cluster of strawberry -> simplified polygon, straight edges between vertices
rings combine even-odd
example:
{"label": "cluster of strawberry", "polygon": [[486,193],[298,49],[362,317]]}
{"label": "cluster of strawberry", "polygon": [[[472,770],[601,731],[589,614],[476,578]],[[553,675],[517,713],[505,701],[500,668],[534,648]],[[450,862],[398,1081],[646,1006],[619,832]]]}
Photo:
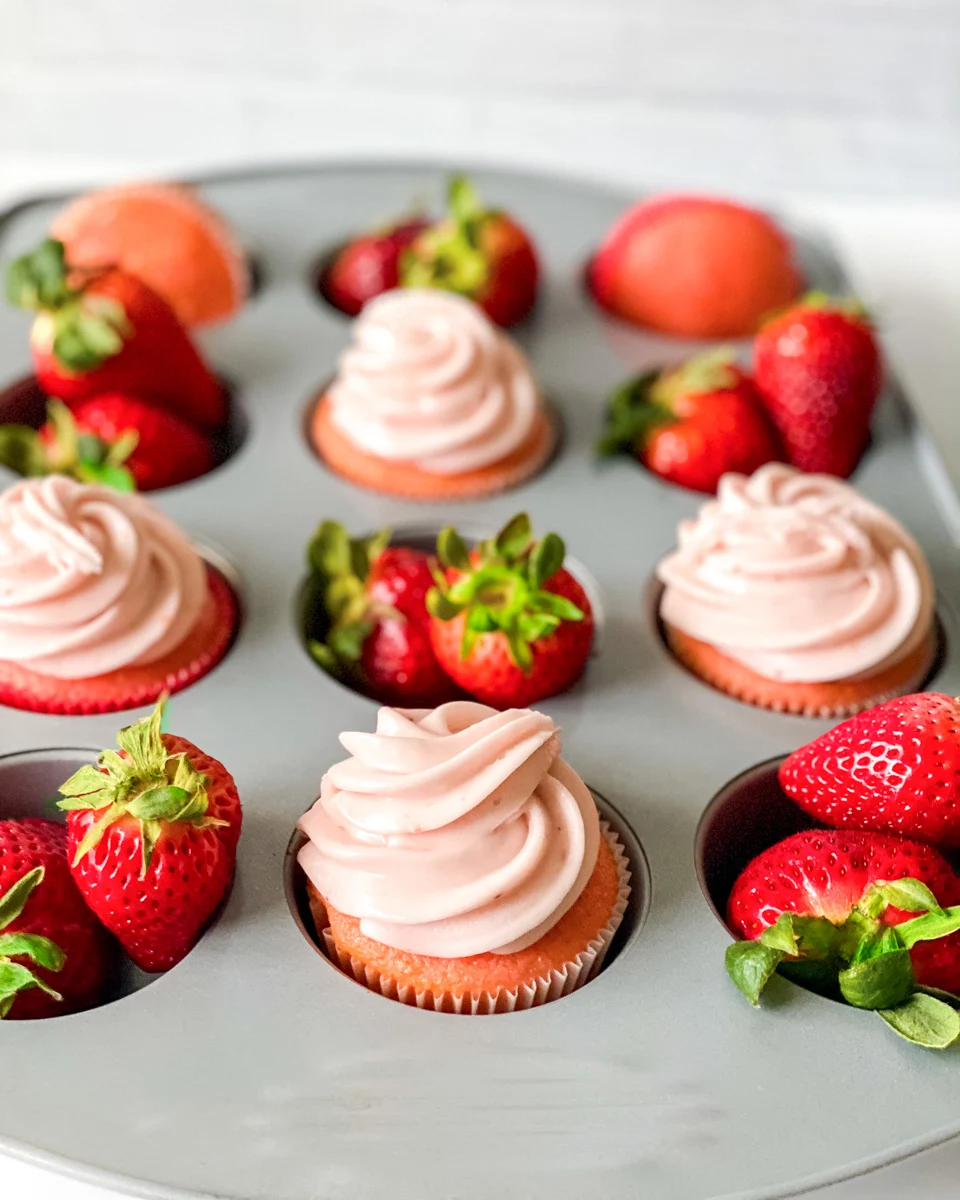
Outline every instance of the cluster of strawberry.
{"label": "cluster of strawberry", "polygon": [[730,977],[754,1005],[776,971],[857,1008],[875,1011],[902,1037],[932,1048],[943,1048],[960,1038],[960,881],[944,854],[960,847],[960,700],[933,692],[897,698],[852,718],[788,756],[779,769],[782,790],[823,827],[797,833],[767,849],[749,863],[734,884],[727,906],[728,925],[745,939],[728,947],[726,961]]}
{"label": "cluster of strawberry", "polygon": [[800,470],[848,477],[857,464],[868,441],[870,421],[882,382],[881,356],[873,330],[862,309],[854,302],[836,301],[814,292],[764,323],[754,340],[752,376],[735,364],[735,351],[725,348],[697,356],[682,365],[648,373],[628,381],[614,392],[608,407],[605,431],[597,447],[602,455],[627,452],[667,481],[702,492],[714,493],[720,477],[729,470],[749,474],[767,462],[785,459]]}
{"label": "cluster of strawberry", "polygon": [[0,425],[0,463],[26,476],[65,472],[84,482],[101,482],[125,490],[152,490],[188,481],[209,471],[217,462],[216,440],[228,417],[228,402],[222,384],[206,365],[171,305],[134,274],[114,267],[74,269],[68,262],[62,242],[47,238],[36,251],[13,262],[7,274],[7,295],[11,302],[37,314],[29,337],[37,382],[48,399],[48,421],[38,430],[26,425]]}
{"label": "cluster of strawberry", "polygon": [[60,787],[67,825],[36,818],[0,821],[0,1017],[38,1018],[86,1009],[102,1001],[112,982],[118,943],[138,967],[151,973],[169,970],[187,954],[227,892],[234,874],[242,814],[235,783],[223,765],[183,738],[161,732],[164,701],[159,702],[152,716],[119,731],[119,751],[105,750],[97,764],[83,767]]}
{"label": "cluster of strawberry", "polygon": [[352,539],[337,522],[323,522],[307,549],[310,574],[306,604],[309,651],[322,667],[351,686],[385,704],[414,707],[431,706],[467,695],[498,708],[525,707],[570,687],[584,670],[593,638],[593,613],[584,588],[564,566],[565,543],[553,532],[536,542],[528,515],[519,513],[495,536],[469,550],[455,529],[447,528],[439,535],[435,557],[414,547],[391,545],[389,529],[369,539]]}

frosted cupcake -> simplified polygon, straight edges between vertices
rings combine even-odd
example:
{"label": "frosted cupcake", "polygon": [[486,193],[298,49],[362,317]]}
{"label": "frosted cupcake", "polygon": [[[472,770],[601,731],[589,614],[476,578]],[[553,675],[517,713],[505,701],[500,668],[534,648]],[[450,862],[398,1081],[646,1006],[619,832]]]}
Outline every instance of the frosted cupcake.
{"label": "frosted cupcake", "polygon": [[315,408],[311,421],[311,437],[318,454],[333,470],[353,482],[375,490],[422,500],[477,498],[514,487],[536,474],[549,460],[557,439],[530,367],[520,349],[469,300],[437,289],[403,289],[387,292],[369,303],[353,324],[353,342],[340,358],[337,377]]}
{"label": "frosted cupcake", "polygon": [[17,483],[0,496],[0,704],[36,711],[65,714],[109,712],[153,703],[163,691],[179,691],[207,673],[227,652],[238,622],[238,603],[227,581],[201,558],[182,531],[141,496],[122,494],[107,487],[78,483],[62,475]]}
{"label": "frosted cupcake", "polygon": [[743,701],[778,711],[815,716],[844,716],[918,689],[930,670],[936,655],[934,588],[925,558],[910,534],[886,512],[831,475],[806,475],[786,465],[767,464],[750,477],[731,473],[721,478],[716,500],[704,504],[695,520],[680,523],[678,550],[661,562],[656,573],[664,585],[659,614],[673,655],[703,680]]}
{"label": "frosted cupcake", "polygon": [[590,791],[561,757],[558,731],[549,717],[530,710],[499,711],[464,700],[429,710],[380,709],[376,734],[344,733],[340,740],[352,757],[333,766],[322,780],[320,798],[299,824],[308,840],[299,853],[314,919],[333,959],[365,986],[406,1003],[441,1011],[485,1013],[532,1007],[570,993],[599,970],[624,913],[629,893],[629,869],[620,842],[599,816]]}

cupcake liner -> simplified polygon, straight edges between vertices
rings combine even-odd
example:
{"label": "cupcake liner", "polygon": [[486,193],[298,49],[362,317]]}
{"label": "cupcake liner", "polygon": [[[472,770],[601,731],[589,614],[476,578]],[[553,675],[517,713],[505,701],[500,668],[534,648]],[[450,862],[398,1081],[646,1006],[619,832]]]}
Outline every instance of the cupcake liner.
{"label": "cupcake liner", "polygon": [[412,986],[403,984],[348,954],[339,953],[329,926],[320,930],[327,956],[347,974],[369,989],[401,1003],[432,1011],[461,1014],[478,1015],[526,1010],[556,1000],[580,988],[599,973],[626,910],[631,891],[630,882],[632,874],[628,857],[619,836],[606,820],[600,819],[600,829],[613,854],[619,882],[618,895],[609,920],[578,955],[548,976],[517,988],[458,995],[450,992],[418,991]]}
{"label": "cupcake liner", "polygon": [[934,629],[915,651],[877,675],[859,680],[829,682],[817,684],[791,684],[765,679],[709,645],[664,624],[663,635],[668,648],[679,663],[701,680],[734,699],[774,712],[814,718],[843,719],[918,689],[928,677],[937,657],[938,639]]}
{"label": "cupcake liner", "polygon": [[219,570],[206,563],[211,604],[181,644],[158,662],[135,668],[121,668],[103,675],[77,680],[62,680],[39,674],[12,662],[0,662],[0,704],[27,711],[56,715],[92,715],[126,710],[151,705],[165,692],[173,694],[191,685],[208,673],[223,659],[233,642],[239,623],[239,602],[233,588]]}
{"label": "cupcake liner", "polygon": [[474,500],[500,493],[521,485],[540,473],[554,456],[560,442],[559,419],[547,406],[543,407],[533,428],[523,444],[504,459],[485,467],[455,475],[437,475],[421,470],[413,464],[387,461],[359,449],[345,437],[329,418],[329,404],[325,395],[321,394],[308,418],[308,436],[315,453],[331,471],[353,483],[379,493],[400,496],[409,500],[429,502],[440,500]]}

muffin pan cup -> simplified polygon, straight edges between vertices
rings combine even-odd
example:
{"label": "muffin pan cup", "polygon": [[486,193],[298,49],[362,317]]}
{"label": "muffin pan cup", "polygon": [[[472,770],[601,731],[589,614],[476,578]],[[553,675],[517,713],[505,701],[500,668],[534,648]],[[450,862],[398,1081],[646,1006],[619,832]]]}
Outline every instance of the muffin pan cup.
{"label": "muffin pan cup", "polygon": [[[302,436],[303,406],[332,372],[350,326],[309,287],[309,265],[345,230],[373,225],[424,192],[440,198],[446,172],[438,167],[370,165],[270,171],[207,180],[201,189],[263,262],[266,284],[234,321],[199,336],[216,370],[233,381],[250,430],[237,454],[210,475],[151,497],[198,542],[221,546],[243,580],[244,620],[236,645],[216,670],[171,700],[169,726],[224,762],[237,781],[245,811],[236,884],[220,917],[185,961],[149,986],[93,1011],[54,1020],[0,1024],[0,1150],[137,1196],[384,1200],[431,1196],[580,1198],[586,1190],[610,1200],[785,1196],[876,1167],[960,1133],[957,1053],[924,1053],[848,1008],[778,980],[761,1012],[750,1008],[723,973],[726,933],[701,894],[693,850],[698,821],[712,795],[750,765],[781,755],[826,729],[830,722],[759,711],[703,686],[672,659],[642,609],[641,591],[681,518],[693,515],[703,497],[666,485],[627,460],[597,465],[590,454],[608,391],[628,374],[681,357],[694,346],[629,328],[595,309],[581,287],[583,263],[632,196],[559,179],[485,170],[474,172],[485,197],[512,211],[535,235],[546,271],[535,317],[513,330],[566,424],[564,449],[546,471],[521,489],[472,505],[413,504],[353,488],[323,469]],[[354,531],[423,522],[497,527],[524,508],[538,530],[555,529],[600,584],[606,616],[603,647],[576,688],[541,705],[562,727],[564,757],[613,804],[643,844],[652,872],[651,902],[643,927],[587,986],[541,1008],[492,1016],[446,1016],[387,1000],[333,970],[299,929],[284,896],[284,857],[298,818],[317,796],[322,771],[341,757],[340,730],[373,728],[375,705],[329,680],[303,652],[296,609],[307,541],[322,518],[338,519]],[[917,454],[910,410],[893,387],[878,408],[873,443],[852,482],[905,523],[926,551],[942,596],[960,595],[960,565]],[[117,727],[140,714],[61,718],[2,709],[0,753],[112,745]],[[39,241],[62,198],[17,207],[0,224],[0,259],[7,261]],[[29,373],[28,315],[0,310],[1,383]],[[825,244],[806,236],[800,242],[810,284],[843,289],[843,274]],[[960,671],[950,652],[929,687],[957,693]],[[958,645],[952,613],[941,607],[949,647]]]}

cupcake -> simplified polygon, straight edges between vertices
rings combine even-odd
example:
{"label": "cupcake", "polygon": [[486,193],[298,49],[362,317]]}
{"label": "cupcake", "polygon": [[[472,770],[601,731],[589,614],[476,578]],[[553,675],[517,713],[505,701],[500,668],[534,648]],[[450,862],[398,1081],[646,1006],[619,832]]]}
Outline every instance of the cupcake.
{"label": "cupcake", "polygon": [[436,289],[402,289],[385,293],[368,304],[354,324],[353,344],[341,355],[337,377],[315,407],[311,420],[311,438],[316,451],[330,468],[351,481],[374,490],[421,500],[473,499],[515,487],[536,474],[551,457],[557,434],[540,396],[532,371],[520,349],[468,299]]}
{"label": "cupcake", "polygon": [[322,779],[320,798],[299,824],[307,839],[298,856],[307,877],[311,914],[333,960],[368,988],[411,1005],[441,1011],[488,1013],[533,1007],[570,993],[597,973],[624,913],[629,893],[629,867],[616,834],[600,819],[590,791],[561,757],[558,731],[549,717],[530,710],[497,711],[477,703],[459,700],[433,709],[380,709],[376,734],[344,733],[340,741],[352,757],[333,766]]}
{"label": "cupcake", "polygon": [[152,703],[161,693],[179,691],[204,675],[225,655],[234,635],[239,616],[237,599],[224,577],[200,557],[183,532],[139,495],[124,494],[103,486],[78,483],[62,475],[18,482],[0,496],[0,703],[34,711],[64,714],[111,712]]}
{"label": "cupcake", "polygon": [[934,663],[937,650],[932,579],[923,554],[909,533],[891,516],[836,477],[802,473],[782,464],[768,464],[749,477],[731,473],[721,478],[716,499],[703,505],[696,519],[680,524],[678,550],[660,563],[656,573],[664,586],[659,613],[667,642],[677,659],[700,678],[741,701],[782,712],[824,717],[848,715],[919,688]]}

